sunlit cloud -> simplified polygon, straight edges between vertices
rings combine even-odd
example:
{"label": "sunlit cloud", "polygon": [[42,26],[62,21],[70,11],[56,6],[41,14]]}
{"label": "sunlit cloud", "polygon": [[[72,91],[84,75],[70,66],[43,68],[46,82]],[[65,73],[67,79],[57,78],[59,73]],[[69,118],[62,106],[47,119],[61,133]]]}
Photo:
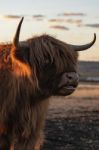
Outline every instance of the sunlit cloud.
{"label": "sunlit cloud", "polygon": [[39,15],[22,15],[24,16],[20,15],[0,15],[0,18],[5,19],[19,19],[23,17],[23,16],[27,19],[29,20],[31,18],[35,19],[39,21],[42,21],[43,20],[45,16],[43,15],[37,14]]}
{"label": "sunlit cloud", "polygon": [[55,19],[50,19],[49,22],[65,22],[65,20],[63,19],[55,18],[57,19],[53,18]]}
{"label": "sunlit cloud", "polygon": [[17,15],[3,15],[2,18],[9,19],[18,19],[22,17],[23,16]]}
{"label": "sunlit cloud", "polygon": [[45,16],[43,15],[39,15],[41,14],[38,15],[0,15],[0,19],[20,19],[24,16],[25,20],[30,21],[31,19],[35,19],[37,21],[43,21]]}
{"label": "sunlit cloud", "polygon": [[64,26],[56,25],[54,26],[50,26],[50,28],[62,30],[68,30],[70,29]]}
{"label": "sunlit cloud", "polygon": [[65,13],[58,14],[58,16],[85,16],[87,14],[83,13],[74,13],[72,12],[70,13],[67,12]]}

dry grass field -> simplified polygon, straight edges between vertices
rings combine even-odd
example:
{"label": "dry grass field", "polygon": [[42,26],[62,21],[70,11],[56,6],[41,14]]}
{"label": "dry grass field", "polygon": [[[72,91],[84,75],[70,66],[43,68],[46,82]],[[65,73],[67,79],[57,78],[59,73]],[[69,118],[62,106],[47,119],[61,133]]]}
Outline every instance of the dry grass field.
{"label": "dry grass field", "polygon": [[46,139],[44,145],[43,150],[99,150],[99,83],[81,83],[73,94],[67,97],[52,97],[50,100],[50,105],[48,113],[48,115],[45,128]]}

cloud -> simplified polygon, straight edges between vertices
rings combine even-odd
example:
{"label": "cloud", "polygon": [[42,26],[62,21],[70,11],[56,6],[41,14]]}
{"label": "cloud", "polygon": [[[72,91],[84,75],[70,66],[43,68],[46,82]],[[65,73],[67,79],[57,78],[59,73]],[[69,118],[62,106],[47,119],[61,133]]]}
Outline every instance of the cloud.
{"label": "cloud", "polygon": [[68,13],[69,12],[66,13],[58,14],[58,16],[85,16],[87,14],[83,13],[72,13],[74,12]]}
{"label": "cloud", "polygon": [[64,26],[56,25],[54,26],[50,26],[50,28],[63,30],[68,30],[70,29]]}
{"label": "cloud", "polygon": [[[40,14],[36,14],[38,15],[24,15],[25,18],[29,18],[27,17],[31,18],[30,17],[35,19],[39,21],[42,21],[45,16]],[[9,19],[19,19],[23,17],[22,15],[0,15],[0,18]]]}
{"label": "cloud", "polygon": [[84,24],[80,23],[82,24],[78,24],[78,27],[88,27],[95,28],[99,28],[99,24],[98,23],[94,24]]}
{"label": "cloud", "polygon": [[18,19],[22,17],[23,16],[17,15],[6,15],[2,16],[3,18],[10,19]]}
{"label": "cloud", "polygon": [[54,24],[56,23],[60,25],[56,26],[51,26],[58,29],[68,30],[68,28],[64,26],[66,23],[73,24],[79,26],[81,26],[83,21],[82,19],[78,19],[74,18],[76,19],[69,17],[68,19],[61,17],[63,18],[58,17],[60,18],[56,17],[58,18],[54,18],[47,20],[51,23],[55,23]]}
{"label": "cloud", "polygon": [[42,20],[46,17],[44,15],[40,14],[34,14],[36,15],[31,15],[33,16],[31,17],[37,21],[44,21]]}
{"label": "cloud", "polygon": [[74,23],[78,24],[82,23],[82,20],[80,19],[75,20],[73,19],[67,19],[66,22],[70,23]]}
{"label": "cloud", "polygon": [[66,22],[72,24],[81,25],[82,23],[82,19],[65,19],[57,18],[55,19],[56,18],[48,20],[49,22],[54,23],[65,23],[66,25]]}
{"label": "cloud", "polygon": [[50,19],[49,22],[64,22],[66,20],[62,19],[56,19],[58,18],[54,19]]}
{"label": "cloud", "polygon": [[89,27],[98,28],[99,28],[99,24],[85,24],[85,26]]}
{"label": "cloud", "polygon": [[44,18],[45,16],[40,14],[36,14],[36,15],[31,16],[34,18]]}
{"label": "cloud", "polygon": [[43,18],[37,18],[36,21],[43,21]]}
{"label": "cloud", "polygon": [[23,17],[24,16],[27,21],[28,19],[28,21],[32,19],[35,19],[37,21],[43,21],[43,20],[45,16],[43,15],[37,14],[39,15],[0,15],[0,18],[7,19],[19,19]]}

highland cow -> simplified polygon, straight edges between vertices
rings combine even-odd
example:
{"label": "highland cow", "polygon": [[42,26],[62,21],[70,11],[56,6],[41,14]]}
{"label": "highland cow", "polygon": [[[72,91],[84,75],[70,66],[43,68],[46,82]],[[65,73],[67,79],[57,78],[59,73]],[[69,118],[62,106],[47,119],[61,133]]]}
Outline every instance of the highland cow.
{"label": "highland cow", "polygon": [[0,45],[0,150],[39,150],[42,143],[43,137],[43,133],[42,132],[47,111],[49,102],[49,97],[53,95],[58,96],[63,95],[61,96],[66,96],[72,93],[76,88],[78,84],[79,79],[77,71],[77,61],[78,55],[77,51],[85,50],[91,47],[94,43],[96,39],[96,35],[94,33],[94,39],[89,43],[85,45],[79,46],[71,45],[61,41],[48,35],[43,35],[38,37],[34,37],[25,41],[19,42],[19,38],[21,25],[23,21],[23,17],[19,24],[12,44],[4,44]]}

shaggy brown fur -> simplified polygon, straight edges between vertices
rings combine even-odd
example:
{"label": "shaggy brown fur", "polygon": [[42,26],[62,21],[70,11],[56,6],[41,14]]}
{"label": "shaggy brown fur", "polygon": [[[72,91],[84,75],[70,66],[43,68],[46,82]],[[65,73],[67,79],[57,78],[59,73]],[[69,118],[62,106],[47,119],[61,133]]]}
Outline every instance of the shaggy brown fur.
{"label": "shaggy brown fur", "polygon": [[42,128],[44,127],[44,123],[49,102],[49,97],[53,95],[68,95],[72,93],[75,89],[78,83],[77,68],[77,59],[78,55],[76,51],[75,51],[67,44],[48,35],[44,35],[32,38],[24,42],[20,42],[17,48],[11,44],[5,45],[0,45],[0,150],[40,150],[40,146],[42,142],[43,138]]}
{"label": "shaggy brown fur", "polygon": [[33,38],[27,41],[30,49],[23,50],[25,48],[20,46],[18,50],[11,53],[11,45],[5,45],[0,48],[0,106],[0,148],[3,150],[9,150],[11,145],[16,150],[27,150],[40,149],[34,147],[39,147],[42,135],[42,130],[45,118],[49,100],[45,99],[52,95],[56,95],[57,89],[58,84],[60,79],[60,75],[65,72],[76,72],[77,58],[77,53],[74,51],[69,49],[66,44],[54,38],[47,35],[42,36]]}

